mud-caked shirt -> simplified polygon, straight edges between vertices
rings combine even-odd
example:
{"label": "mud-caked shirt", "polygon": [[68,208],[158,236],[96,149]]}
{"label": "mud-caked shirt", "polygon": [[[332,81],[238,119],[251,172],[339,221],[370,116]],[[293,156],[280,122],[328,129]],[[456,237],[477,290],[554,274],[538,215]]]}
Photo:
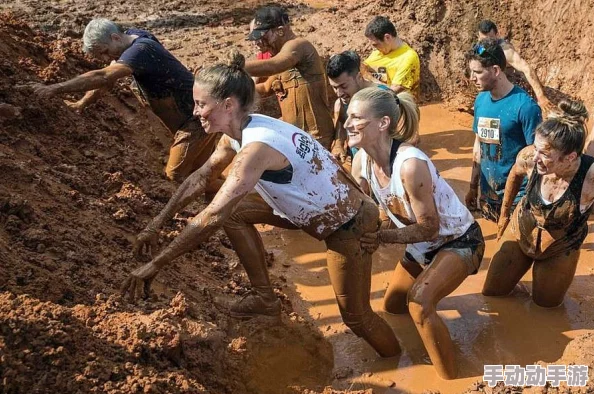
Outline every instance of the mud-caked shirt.
{"label": "mud-caked shirt", "polygon": [[425,162],[431,174],[432,184],[426,188],[432,191],[439,221],[439,234],[435,239],[407,245],[406,250],[417,262],[426,263],[425,255],[438,249],[445,244],[462,236],[474,222],[474,218],[468,209],[462,204],[453,190],[437,170],[429,158],[419,149],[411,146],[405,147],[400,146],[392,166],[392,173],[389,184],[382,188],[373,170],[373,166],[365,150],[361,150],[361,176],[369,182],[372,191],[380,205],[391,220],[399,229],[417,223],[417,219],[412,208],[408,195],[401,177],[401,170],[403,163],[410,159],[417,159]]}
{"label": "mud-caked shirt", "polygon": [[[487,204],[493,206],[500,206],[502,202],[506,180],[520,150],[529,145],[533,145],[535,129],[542,120],[541,110],[535,101],[520,87],[516,86],[504,97],[498,100],[493,99],[490,92],[480,92],[475,101],[473,130],[480,140],[480,196],[481,204]],[[526,181],[524,181],[514,203],[516,203],[521,199],[525,192]]]}
{"label": "mud-caked shirt", "polygon": [[340,166],[328,151],[308,133],[288,123],[261,114],[252,114],[248,125],[243,129],[241,141],[231,140],[231,146],[237,153],[252,143],[263,143],[281,153],[290,163],[290,167],[282,171],[287,177],[270,176],[270,171],[266,171],[255,186],[255,190],[273,209],[275,214],[288,220],[309,234],[319,239],[323,239],[354,217],[360,207],[350,202],[349,197],[350,186],[339,179]]}
{"label": "mud-caked shirt", "polygon": [[[154,111],[170,129],[175,130],[186,120],[192,117],[194,104],[192,95],[193,83],[193,75],[186,67],[167,50],[163,46],[155,36],[146,31],[138,29],[128,29],[125,34],[139,36],[133,42],[131,46],[124,51],[118,59],[118,63],[127,64],[133,71],[133,77],[142,94]],[[171,114],[172,110],[164,107],[170,106],[166,102],[172,99],[177,108],[175,112],[180,112],[179,120]]]}

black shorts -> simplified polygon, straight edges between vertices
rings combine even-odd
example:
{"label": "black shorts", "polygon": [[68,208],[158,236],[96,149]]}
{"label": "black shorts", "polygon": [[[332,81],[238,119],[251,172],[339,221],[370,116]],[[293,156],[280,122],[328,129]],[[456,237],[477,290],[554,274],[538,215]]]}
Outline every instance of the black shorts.
{"label": "black shorts", "polygon": [[439,252],[443,250],[447,250],[456,253],[461,257],[467,267],[469,276],[477,273],[481,263],[484,254],[485,246],[484,238],[480,227],[476,221],[467,229],[463,235],[443,245],[435,250],[429,252],[424,255],[424,261],[420,262],[415,259],[409,252],[405,252],[404,258],[409,261],[427,265],[431,263]]}

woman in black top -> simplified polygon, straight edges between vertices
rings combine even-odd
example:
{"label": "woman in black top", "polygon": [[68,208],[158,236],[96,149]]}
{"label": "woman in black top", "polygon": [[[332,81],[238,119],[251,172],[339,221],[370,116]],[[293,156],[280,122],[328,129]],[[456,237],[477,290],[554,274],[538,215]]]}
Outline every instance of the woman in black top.
{"label": "woman in black top", "polygon": [[[491,261],[483,291],[486,296],[507,296],[533,264],[533,301],[541,307],[554,307],[561,304],[575,274],[581,246],[588,233],[587,220],[592,210],[594,199],[594,158],[583,153],[586,136],[586,122],[588,115],[583,103],[563,101],[559,106],[562,111],[561,115],[550,117],[537,127],[534,145],[524,148],[519,154],[507,180],[498,231],[500,248]],[[529,177],[526,193],[510,217],[510,208],[525,176]]]}

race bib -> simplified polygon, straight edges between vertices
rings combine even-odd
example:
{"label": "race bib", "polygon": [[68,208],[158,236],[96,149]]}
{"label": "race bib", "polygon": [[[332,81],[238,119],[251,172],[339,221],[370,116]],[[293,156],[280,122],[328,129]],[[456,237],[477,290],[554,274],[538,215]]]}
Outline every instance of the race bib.
{"label": "race bib", "polygon": [[500,119],[494,118],[479,117],[478,122],[477,129],[477,133],[480,141],[485,143],[494,144],[500,144],[500,129],[501,123]]}
{"label": "race bib", "polygon": [[372,73],[372,77],[382,83],[387,84],[388,82],[388,76],[386,67],[379,67],[376,72],[375,69]]}

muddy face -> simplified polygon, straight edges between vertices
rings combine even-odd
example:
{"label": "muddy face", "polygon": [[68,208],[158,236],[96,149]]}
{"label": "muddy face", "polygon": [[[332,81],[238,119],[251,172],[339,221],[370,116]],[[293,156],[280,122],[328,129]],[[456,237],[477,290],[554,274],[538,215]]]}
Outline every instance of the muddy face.
{"label": "muddy face", "polygon": [[573,165],[577,156],[574,154],[564,155],[558,150],[552,147],[547,139],[538,133],[535,136],[534,148],[535,146],[534,157],[534,161],[536,165],[537,172],[541,175],[552,174],[562,174],[567,172]]}
{"label": "muddy face", "polygon": [[492,30],[487,33],[486,34],[479,31],[478,34],[478,40],[491,39],[496,39],[498,38],[498,34]]}
{"label": "muddy face", "polygon": [[[254,45],[258,48],[258,50],[262,52],[266,52],[266,48],[263,45],[262,40],[257,40],[253,41]],[[252,19],[249,26],[250,28],[250,33],[254,30],[255,26],[255,19]]]}
{"label": "muddy face", "polygon": [[383,119],[379,119],[372,116],[371,117],[367,102],[357,100],[352,102],[351,102],[347,110],[347,114],[348,116],[344,126],[348,134],[348,143],[349,147],[363,148],[372,144],[380,138]]}
{"label": "muddy face", "polygon": [[194,110],[194,116],[198,117],[206,133],[213,134],[211,133],[221,132],[229,122],[228,116],[223,109],[220,102],[211,96],[209,90],[206,86],[199,84],[194,84],[193,95],[195,103]]}
{"label": "muddy face", "polygon": [[273,55],[279,52],[282,46],[280,29],[282,29],[282,27],[278,28],[274,28],[267,31],[260,39],[255,41],[256,46],[263,52],[269,52],[273,54]]}
{"label": "muddy face", "polygon": [[329,78],[329,83],[335,93],[342,103],[347,104],[350,102],[352,96],[361,89],[361,87],[357,79],[357,76],[353,76],[347,73],[348,72],[344,72],[336,78]]}

